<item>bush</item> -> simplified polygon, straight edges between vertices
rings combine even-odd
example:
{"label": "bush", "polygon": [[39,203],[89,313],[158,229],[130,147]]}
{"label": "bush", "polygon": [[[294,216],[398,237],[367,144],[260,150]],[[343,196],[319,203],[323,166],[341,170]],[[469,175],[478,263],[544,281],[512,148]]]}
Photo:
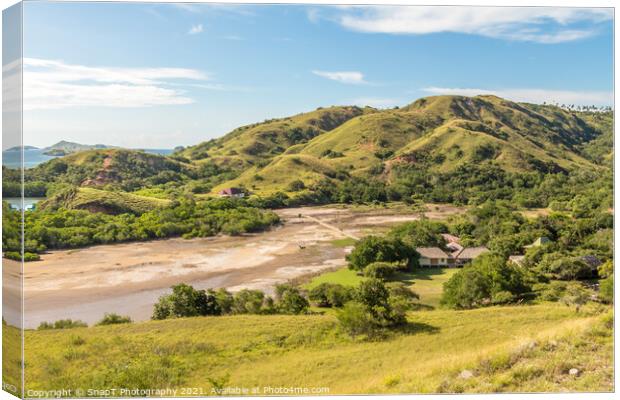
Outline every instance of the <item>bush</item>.
{"label": "bush", "polygon": [[132,319],[128,316],[123,316],[113,313],[105,313],[103,319],[98,322],[95,324],[96,326],[103,325],[122,324],[127,323],[131,323]]}
{"label": "bush", "polygon": [[[22,261],[21,253],[17,251],[8,251],[4,253],[4,257],[10,259],[18,261]],[[40,256],[38,254],[29,252],[24,252],[23,262],[35,261],[39,261],[40,260]]]}
{"label": "bush", "polygon": [[351,301],[346,303],[342,309],[338,311],[337,318],[342,328],[348,333],[353,336],[362,335],[371,335],[376,333],[378,327],[370,314],[368,313],[365,305],[359,302]]}
{"label": "bush", "polygon": [[565,293],[567,283],[562,281],[552,281],[548,283],[541,283],[534,285],[533,289],[537,294],[538,298],[543,301],[559,301]]}
{"label": "bush", "polygon": [[171,318],[188,317],[202,315],[220,315],[221,313],[214,291],[197,290],[190,286],[183,283],[172,287],[173,293],[169,295],[160,296],[158,303],[155,304],[152,318],[157,320]]}
{"label": "bush", "polygon": [[273,312],[273,300],[265,295],[263,292],[257,290],[243,289],[235,294],[233,298],[233,303],[230,311],[234,314],[261,314]]}
{"label": "bush", "polygon": [[310,290],[309,297],[318,307],[341,307],[353,298],[354,289],[339,284],[323,283]]}
{"label": "bush", "polygon": [[570,307],[570,306],[574,306],[577,313],[580,311],[581,306],[587,303],[591,295],[590,291],[587,290],[581,283],[577,282],[571,282],[567,284],[565,293],[561,300],[565,304]]}
{"label": "bush", "polygon": [[301,191],[302,190],[306,188],[306,187],[303,181],[298,179],[291,182],[290,183],[288,186],[288,191],[293,192]]}
{"label": "bush", "polygon": [[37,329],[39,330],[60,329],[67,329],[83,327],[89,326],[84,322],[80,320],[62,319],[52,323],[46,322],[42,322]]}
{"label": "bush", "polygon": [[614,295],[614,275],[612,274],[604,279],[600,281],[599,294],[599,298],[605,303],[613,303]]}
{"label": "bush", "polygon": [[383,262],[375,262],[368,265],[364,270],[364,276],[372,278],[385,279],[392,274],[399,268],[398,264]]}
{"label": "bush", "polygon": [[458,309],[468,309],[492,303],[494,298],[498,301],[507,301],[510,295],[510,301],[517,299],[519,295],[530,290],[525,274],[521,268],[508,263],[501,257],[491,254],[486,254],[475,259],[472,263],[456,273],[444,284],[444,290],[441,300],[441,304]]}
{"label": "bush", "polygon": [[309,302],[301,293],[298,288],[288,284],[281,284],[276,286],[275,290],[276,294],[276,308],[279,313],[288,314],[299,314],[306,313],[309,306]]}

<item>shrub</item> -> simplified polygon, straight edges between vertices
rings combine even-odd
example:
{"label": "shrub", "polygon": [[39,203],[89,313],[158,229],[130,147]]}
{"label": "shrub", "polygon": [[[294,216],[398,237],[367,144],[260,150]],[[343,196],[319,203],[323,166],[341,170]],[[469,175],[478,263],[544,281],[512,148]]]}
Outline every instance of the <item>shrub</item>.
{"label": "shrub", "polygon": [[265,295],[263,292],[257,290],[243,289],[235,294],[233,298],[233,303],[230,311],[234,314],[256,314],[269,313],[273,311],[273,300]]}
{"label": "shrub", "polygon": [[338,311],[337,318],[342,328],[348,333],[353,336],[362,335],[362,334],[371,335],[376,332],[377,327],[371,315],[368,313],[365,305],[359,302],[352,301],[347,303],[346,303],[342,309]]}
{"label": "shrub", "polygon": [[191,286],[183,283],[172,287],[173,293],[169,295],[160,296],[158,303],[155,304],[152,319],[160,319],[186,317],[202,315],[220,315],[221,311],[216,300],[215,291],[196,290]]}
{"label": "shrub", "polygon": [[503,258],[493,254],[486,254],[475,259],[472,263],[456,273],[444,284],[444,290],[441,300],[441,304],[458,309],[467,309],[481,306],[492,302],[494,298],[498,301],[506,301],[511,296],[511,301],[517,298],[521,294],[530,290],[525,274],[521,268],[506,262]]}
{"label": "shrub", "polygon": [[89,326],[84,322],[80,320],[62,319],[63,320],[58,320],[52,323],[47,322],[43,322],[39,325],[38,330],[61,329],[67,329],[83,327]]}
{"label": "shrub", "polygon": [[301,314],[307,312],[309,305],[308,301],[301,293],[298,288],[288,284],[276,285],[275,291],[276,295],[276,307],[278,312],[285,314]]}
{"label": "shrub", "polygon": [[570,307],[570,306],[574,306],[577,313],[580,311],[581,306],[587,303],[590,297],[590,293],[581,283],[577,282],[571,282],[567,284],[565,293],[561,300],[565,304]]}
{"label": "shrub", "polygon": [[309,299],[315,303],[319,307],[342,307],[344,304],[352,299],[354,290],[339,284],[323,283],[313,288],[309,293]]}
{"label": "shrub", "polygon": [[567,283],[562,281],[552,281],[548,283],[541,283],[534,285],[533,289],[537,294],[538,298],[543,301],[559,301],[565,293]]}
{"label": "shrub", "polygon": [[364,276],[372,278],[382,279],[386,278],[392,274],[398,269],[398,265],[393,263],[381,262],[375,262],[366,266],[364,270]]}
{"label": "shrub", "polygon": [[103,318],[98,322],[94,325],[100,326],[98,325],[107,325],[118,324],[131,323],[132,319],[128,316],[123,316],[113,313],[105,313]]}
{"label": "shrub", "polygon": [[[17,251],[8,251],[4,253],[4,257],[10,259],[18,261],[22,261],[21,253]],[[35,261],[39,261],[40,260],[40,256],[38,254],[29,252],[24,252],[23,262]]]}
{"label": "shrub", "polygon": [[295,192],[300,191],[306,188],[304,182],[298,179],[291,182],[290,183],[288,186],[288,191]]}
{"label": "shrub", "polygon": [[599,297],[603,302],[608,303],[613,303],[614,293],[614,276],[613,274],[600,281]]}

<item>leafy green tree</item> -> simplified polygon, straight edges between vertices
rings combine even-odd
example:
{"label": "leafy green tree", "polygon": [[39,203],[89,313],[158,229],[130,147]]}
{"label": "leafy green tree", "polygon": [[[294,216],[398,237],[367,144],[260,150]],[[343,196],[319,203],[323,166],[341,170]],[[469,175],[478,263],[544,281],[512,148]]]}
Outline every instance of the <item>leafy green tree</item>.
{"label": "leafy green tree", "polygon": [[285,314],[301,314],[306,313],[309,306],[308,300],[303,296],[298,288],[288,284],[276,285],[275,291],[276,295],[276,307],[279,312]]}
{"label": "leafy green tree", "polygon": [[459,309],[466,309],[478,307],[489,304],[495,299],[496,303],[511,301],[520,295],[531,290],[528,278],[521,268],[510,263],[506,263],[505,259],[495,254],[486,254],[477,258],[473,262],[456,273],[444,284],[444,291],[442,295],[441,303],[446,306]]}
{"label": "leafy green tree", "polygon": [[221,310],[218,305],[214,291],[197,290],[189,285],[183,283],[172,286],[173,294],[161,296],[158,302],[154,305],[153,319],[159,319],[188,317],[202,315],[221,315]]}
{"label": "leafy green tree", "polygon": [[367,236],[356,242],[354,249],[347,257],[350,269],[362,271],[370,264],[374,262],[400,262],[407,265],[412,266],[416,265],[419,256],[413,249],[406,245],[399,238],[383,238],[375,236]]}
{"label": "leafy green tree", "polygon": [[309,295],[309,299],[319,307],[342,307],[347,302],[351,300],[353,296],[353,289],[344,286],[339,284],[334,284],[324,282],[326,283],[322,283],[310,290]]}

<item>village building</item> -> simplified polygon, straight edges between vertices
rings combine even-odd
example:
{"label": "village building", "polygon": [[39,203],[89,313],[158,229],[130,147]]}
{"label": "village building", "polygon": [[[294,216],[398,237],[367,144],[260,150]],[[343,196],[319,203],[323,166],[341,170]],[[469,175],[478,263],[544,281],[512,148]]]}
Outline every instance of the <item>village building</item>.
{"label": "village building", "polygon": [[420,254],[419,265],[422,267],[445,267],[451,265],[451,256],[446,253],[441,249],[437,247],[419,247],[415,250]]}
{"label": "village building", "polygon": [[510,255],[508,261],[518,266],[522,266],[525,259],[525,255]]}
{"label": "village building", "polygon": [[532,244],[524,246],[525,248],[538,247],[539,247],[546,244],[552,242],[550,241],[552,240],[547,237],[544,236],[537,238]]}
{"label": "village building", "polygon": [[472,261],[479,256],[485,253],[489,252],[489,248],[482,246],[477,247],[465,248],[457,254],[453,255],[454,259],[454,264],[457,266],[462,266]]}
{"label": "village building", "polygon": [[246,195],[242,189],[238,188],[230,187],[232,188],[226,188],[221,190],[218,194],[222,197],[227,197],[242,198]]}

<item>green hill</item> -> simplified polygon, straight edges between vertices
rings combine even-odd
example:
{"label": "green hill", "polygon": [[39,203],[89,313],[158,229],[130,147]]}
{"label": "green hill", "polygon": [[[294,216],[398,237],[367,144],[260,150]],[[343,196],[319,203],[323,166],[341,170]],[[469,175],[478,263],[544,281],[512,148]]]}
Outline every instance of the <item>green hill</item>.
{"label": "green hill", "polygon": [[223,137],[189,147],[178,154],[193,160],[212,161],[222,165],[227,165],[242,168],[256,164],[263,160],[267,160],[286,151],[289,147],[306,142],[318,136],[339,126],[350,119],[363,114],[375,112],[375,110],[368,108],[364,109],[353,106],[337,107],[321,108],[311,112],[299,114],[291,117],[271,120],[238,128]]}
{"label": "green hill", "polygon": [[209,195],[227,187],[245,187],[253,193],[261,195],[308,190],[320,182],[334,186],[358,177],[391,183],[399,180],[399,170],[425,174],[426,184],[440,173],[445,175],[439,179],[450,181],[452,173],[462,168],[493,166],[509,173],[555,173],[573,171],[609,171],[613,157],[613,112],[582,112],[567,110],[555,106],[517,103],[493,96],[434,96],[420,99],[400,109],[379,110],[352,106],[321,108],[310,112],[241,127],[224,136],[183,149],[168,157],[130,150],[112,149],[83,151],[49,161],[26,172],[26,181],[66,183],[76,186],[90,187],[156,194],[161,197],[175,198],[186,193]]}
{"label": "green hill", "polygon": [[135,214],[139,214],[159,208],[167,207],[171,202],[169,200],[161,199],[133,194],[120,191],[109,191],[86,187],[81,187],[62,191],[40,203],[39,208],[45,210],[52,210],[60,208],[87,210],[93,212],[103,212],[109,214],[131,213]]}
{"label": "green hill", "polygon": [[169,157],[134,150],[116,149],[82,151],[51,160],[26,171],[26,180],[32,179],[47,182],[66,183],[79,186],[102,187],[106,186],[128,190],[132,190],[147,185],[154,185],[176,179],[180,180],[190,175],[194,169],[191,165],[181,162]]}
{"label": "green hill", "polygon": [[[406,328],[381,341],[365,341],[351,338],[338,330],[335,317],[331,315],[201,317],[95,327],[25,332],[26,354],[26,387],[30,390],[46,390],[66,388],[200,388],[202,396],[213,395],[212,389],[220,387],[328,387],[331,394],[474,392],[529,391],[613,391],[613,339],[609,324],[599,329],[599,318],[585,312],[577,314],[570,308],[555,303],[531,306],[493,307],[467,311],[442,310],[411,313]],[[457,378],[464,368],[473,371],[474,378],[467,380]],[[576,377],[569,376],[568,369],[578,367],[582,373]],[[593,359],[592,350],[601,355]]]}
{"label": "green hill", "polygon": [[[254,189],[258,193],[270,193],[277,190],[285,190],[293,181],[301,180],[308,186],[322,179],[329,179],[337,170],[360,176],[376,175],[378,170],[389,181],[392,167],[404,165],[428,171],[449,172],[467,163],[477,164],[491,162],[510,172],[525,172],[529,171],[556,172],[578,169],[596,170],[604,160],[610,157],[611,114],[582,113],[564,110],[558,107],[516,103],[493,96],[464,97],[460,96],[435,96],[421,99],[403,108],[371,112],[351,118],[331,130],[302,143],[289,147],[283,154],[274,156],[269,162],[257,163],[234,180],[218,185],[215,190],[228,186],[243,186]],[[289,161],[294,154],[307,168],[292,165]]]}

